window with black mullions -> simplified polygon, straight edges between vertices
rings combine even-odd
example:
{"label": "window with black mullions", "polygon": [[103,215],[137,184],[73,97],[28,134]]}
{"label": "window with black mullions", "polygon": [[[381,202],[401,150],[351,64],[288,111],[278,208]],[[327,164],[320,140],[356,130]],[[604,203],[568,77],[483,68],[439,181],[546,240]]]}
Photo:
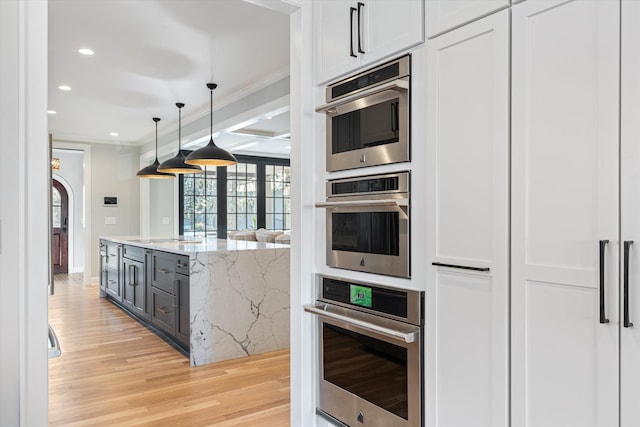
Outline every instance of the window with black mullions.
{"label": "window with black mullions", "polygon": [[181,235],[226,237],[228,231],[264,228],[272,230],[289,230],[291,213],[290,198],[290,168],[288,159],[268,158],[248,156],[237,156],[239,164],[223,168],[208,167],[207,174],[179,175],[179,213],[180,217],[179,230]]}

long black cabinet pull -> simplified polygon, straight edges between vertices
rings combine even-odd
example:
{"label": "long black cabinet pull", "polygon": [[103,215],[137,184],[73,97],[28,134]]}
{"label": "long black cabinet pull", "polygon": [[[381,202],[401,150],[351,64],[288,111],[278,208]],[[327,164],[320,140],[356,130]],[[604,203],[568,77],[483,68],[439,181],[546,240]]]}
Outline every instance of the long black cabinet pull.
{"label": "long black cabinet pull", "polygon": [[358,57],[357,56],[354,52],[353,45],[354,45],[353,38],[353,27],[354,13],[356,12],[356,8],[352,7],[350,7],[350,56],[354,57]]}
{"label": "long black cabinet pull", "polygon": [[600,318],[599,322],[602,324],[609,323],[609,319],[606,318],[605,307],[605,254],[606,246],[610,240],[599,240],[599,271],[600,275],[599,286],[599,294]]}
{"label": "long black cabinet pull", "polygon": [[624,264],[623,297],[623,325],[625,328],[634,327],[633,323],[629,321],[629,254],[631,245],[635,242],[632,241],[624,241]]}
{"label": "long black cabinet pull", "polygon": [[361,2],[358,2],[357,6],[358,6],[357,10],[358,14],[357,16],[358,22],[357,28],[358,34],[358,52],[364,54],[365,52],[362,47],[361,40],[362,42],[361,27],[361,12],[362,8],[364,8],[365,4]]}
{"label": "long black cabinet pull", "polygon": [[437,266],[453,268],[461,269],[466,270],[479,271],[486,272],[490,271],[490,267],[476,267],[457,265],[442,263],[437,262],[433,262],[432,265]]}

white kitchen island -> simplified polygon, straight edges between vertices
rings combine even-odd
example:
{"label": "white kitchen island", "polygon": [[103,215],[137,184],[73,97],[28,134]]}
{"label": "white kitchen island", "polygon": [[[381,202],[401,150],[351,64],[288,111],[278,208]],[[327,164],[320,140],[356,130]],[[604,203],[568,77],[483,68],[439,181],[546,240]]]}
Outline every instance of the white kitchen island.
{"label": "white kitchen island", "polygon": [[[289,347],[290,279],[290,250],[288,245],[247,241],[227,240],[211,238],[194,240],[147,238],[136,236],[117,236],[113,237],[101,237],[102,241],[120,245],[124,253],[127,247],[143,248],[147,253],[174,254],[188,260],[189,292],[188,300],[190,365],[194,366],[281,349]],[[154,305],[147,300],[147,310],[153,310]],[[151,281],[148,277],[147,286],[151,286]],[[128,273],[123,269],[123,278]]]}

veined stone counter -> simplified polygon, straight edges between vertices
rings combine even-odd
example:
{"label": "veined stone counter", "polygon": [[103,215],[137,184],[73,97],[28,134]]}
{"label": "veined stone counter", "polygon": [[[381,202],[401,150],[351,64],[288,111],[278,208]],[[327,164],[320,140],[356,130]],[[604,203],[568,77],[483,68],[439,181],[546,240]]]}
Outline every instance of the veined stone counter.
{"label": "veined stone counter", "polygon": [[289,347],[290,283],[290,249],[288,245],[268,243],[207,238],[203,240],[153,239],[136,236],[102,237],[102,239],[118,243],[189,256],[189,268],[190,364],[194,366],[281,349]]}

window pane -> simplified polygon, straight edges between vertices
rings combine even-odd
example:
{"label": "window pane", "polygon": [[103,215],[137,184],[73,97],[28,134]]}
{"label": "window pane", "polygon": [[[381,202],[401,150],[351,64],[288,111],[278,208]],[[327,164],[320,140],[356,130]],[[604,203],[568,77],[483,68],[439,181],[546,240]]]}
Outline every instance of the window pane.
{"label": "window pane", "polygon": [[60,227],[61,225],[61,207],[59,206],[54,206],[53,209],[53,227]]}
{"label": "window pane", "polygon": [[205,211],[205,205],[206,199],[205,201],[205,196],[195,196],[195,205],[194,210],[195,208],[195,213],[204,213]]}
{"label": "window pane", "polygon": [[54,187],[52,187],[52,204],[55,206],[59,206],[61,203],[61,197],[59,191]]}
{"label": "window pane", "polygon": [[206,217],[206,226],[207,232],[215,232],[217,229],[217,215],[215,214],[207,214]]}
{"label": "window pane", "polygon": [[193,231],[194,229],[194,214],[190,213],[188,213],[184,215],[184,222],[183,227],[185,231],[190,230],[188,231]]}
{"label": "window pane", "polygon": [[194,190],[194,177],[192,176],[184,176],[183,192],[185,195],[189,194],[193,194]]}
{"label": "window pane", "polygon": [[185,214],[188,213],[193,213],[195,208],[193,197],[192,195],[185,195],[183,201],[183,211]]}
{"label": "window pane", "polygon": [[236,225],[236,216],[234,215],[227,215],[227,230],[229,231],[233,231],[237,230]]}
{"label": "window pane", "polygon": [[247,219],[248,227],[246,227],[254,230],[257,229],[257,214],[250,214],[248,216],[247,214]]}
{"label": "window pane", "polygon": [[267,229],[274,229],[274,219],[272,214],[267,213],[265,217],[266,221],[265,226]]}
{"label": "window pane", "polygon": [[207,197],[206,199],[207,204],[206,209],[207,213],[217,213],[217,197]]}
{"label": "window pane", "polygon": [[273,183],[268,181],[267,180],[265,187],[265,193],[267,197],[269,197],[273,196]]}
{"label": "window pane", "polygon": [[247,198],[247,212],[250,213],[257,213],[257,197]]}
{"label": "window pane", "polygon": [[217,182],[214,177],[213,179],[208,179],[207,182],[206,195],[211,196],[216,196],[217,194]]}
{"label": "window pane", "polygon": [[203,214],[196,214],[195,217],[195,223],[194,228],[196,232],[203,232],[205,229],[205,215]]}

